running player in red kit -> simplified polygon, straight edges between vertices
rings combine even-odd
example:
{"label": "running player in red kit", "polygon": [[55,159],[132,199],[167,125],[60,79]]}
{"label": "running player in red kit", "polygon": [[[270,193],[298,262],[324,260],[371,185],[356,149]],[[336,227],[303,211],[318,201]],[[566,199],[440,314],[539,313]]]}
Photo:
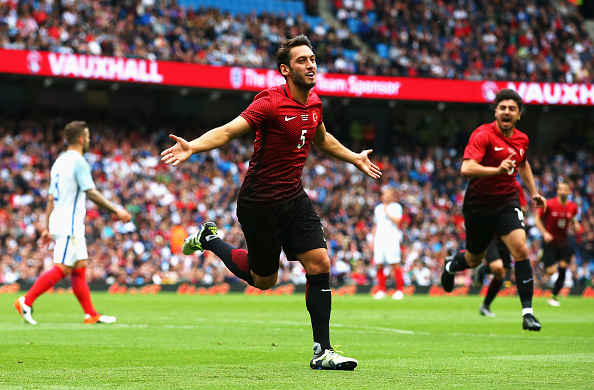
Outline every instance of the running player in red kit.
{"label": "running player in red kit", "polygon": [[568,233],[568,229],[572,224],[575,232],[579,230],[579,224],[576,219],[578,208],[576,204],[568,199],[568,197],[571,191],[568,183],[559,182],[557,186],[557,197],[547,200],[547,206],[545,210],[540,210],[535,217],[535,225],[539,229],[543,236],[543,254],[541,260],[549,277],[558,271],[558,277],[554,286],[551,299],[547,302],[552,306],[560,306],[557,296],[564,284],[566,271],[570,264],[572,252],[569,242]]}
{"label": "running player in red kit", "polygon": [[442,286],[447,293],[453,291],[455,273],[470,268],[474,268],[481,264],[491,241],[495,235],[500,237],[515,260],[515,274],[518,292],[522,304],[523,328],[533,331],[540,331],[541,325],[533,314],[532,303],[534,278],[529,258],[523,214],[521,210],[516,179],[518,172],[537,206],[546,208],[546,199],[537,192],[532,171],[526,157],[529,144],[528,136],[514,127],[521,116],[522,100],[518,93],[510,89],[502,89],[497,95],[495,101],[495,121],[478,127],[472,134],[464,152],[461,175],[470,178],[463,205],[466,233],[466,250],[446,259],[441,277]]}
{"label": "running player in red kit", "polygon": [[256,131],[254,150],[245,179],[238,195],[237,217],[245,236],[248,250],[235,248],[217,236],[217,226],[212,222],[205,222],[198,232],[189,236],[185,241],[183,251],[186,255],[197,251],[210,250],[220,257],[230,271],[251,285],[261,289],[269,289],[277,282],[281,249],[286,253],[288,260],[299,260],[306,271],[306,307],[310,314],[314,341],[314,354],[309,367],[317,369],[353,370],[358,363],[355,359],[344,357],[332,349],[329,336],[329,323],[331,310],[330,263],[322,223],[301,183],[301,174],[311,144],[333,157],[352,164],[366,174],[375,179],[380,178],[381,170],[367,158],[371,150],[365,150],[357,154],[348,149],[325,130],[322,102],[316,93],[311,91],[316,82],[317,65],[311,44],[307,37],[301,35],[283,42],[277,53],[277,68],[286,80],[286,84],[266,89],[258,94],[248,108],[231,122],[211,130],[190,142],[174,135],[169,136],[177,144],[161,152],[163,162],[175,166],[196,153],[212,150],[249,131]]}

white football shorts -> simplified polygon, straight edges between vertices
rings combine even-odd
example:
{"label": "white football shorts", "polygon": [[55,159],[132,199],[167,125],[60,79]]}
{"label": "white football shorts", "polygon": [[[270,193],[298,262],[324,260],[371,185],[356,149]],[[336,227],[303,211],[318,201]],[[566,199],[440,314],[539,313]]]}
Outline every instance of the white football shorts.
{"label": "white football shorts", "polygon": [[388,240],[383,240],[379,242],[374,242],[374,264],[396,264],[401,263],[401,256],[400,243]]}
{"label": "white football shorts", "polygon": [[75,263],[80,260],[88,259],[88,255],[86,242],[86,238],[83,236],[54,236],[54,263],[59,264],[63,264],[70,267],[74,267]]}

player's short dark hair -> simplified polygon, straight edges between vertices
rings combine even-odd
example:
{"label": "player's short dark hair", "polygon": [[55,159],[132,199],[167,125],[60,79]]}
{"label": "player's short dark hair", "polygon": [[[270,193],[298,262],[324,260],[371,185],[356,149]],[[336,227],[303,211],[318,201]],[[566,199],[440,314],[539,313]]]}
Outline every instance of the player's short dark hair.
{"label": "player's short dark hair", "polygon": [[64,137],[68,145],[75,145],[78,141],[80,136],[84,134],[84,130],[89,127],[85,121],[72,121],[65,126],[64,131]]}
{"label": "player's short dark hair", "polygon": [[497,107],[500,102],[504,100],[512,100],[516,102],[520,111],[522,110],[523,102],[521,96],[515,91],[511,89],[501,89],[497,94],[495,100],[495,106]]}
{"label": "player's short dark hair", "polygon": [[290,67],[291,53],[291,48],[299,46],[308,46],[313,52],[313,47],[309,39],[304,35],[299,35],[295,37],[284,41],[281,46],[278,50],[276,55],[277,69],[281,75],[281,65],[284,64]]}

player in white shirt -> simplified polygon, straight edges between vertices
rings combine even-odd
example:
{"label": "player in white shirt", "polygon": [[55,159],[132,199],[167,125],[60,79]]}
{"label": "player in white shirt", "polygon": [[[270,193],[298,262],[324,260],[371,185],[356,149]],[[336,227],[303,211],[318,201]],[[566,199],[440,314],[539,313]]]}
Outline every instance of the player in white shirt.
{"label": "player in white shirt", "polygon": [[374,262],[377,266],[377,272],[378,288],[373,298],[380,299],[386,296],[386,282],[385,265],[387,265],[389,274],[394,274],[396,286],[396,291],[392,297],[398,300],[404,298],[403,290],[404,284],[402,267],[400,267],[401,259],[401,251],[400,247],[402,238],[402,233],[399,227],[403,214],[403,209],[401,205],[395,201],[395,191],[388,187],[381,196],[381,203],[376,206],[374,212],[374,225],[372,231],[374,237],[373,242]]}
{"label": "player in white shirt", "polygon": [[79,301],[85,313],[84,324],[115,323],[116,318],[98,313],[92,304],[89,287],[85,277],[88,256],[87,251],[84,220],[86,213],[85,203],[88,198],[100,207],[113,213],[123,222],[129,222],[132,216],[124,209],[105,198],[95,187],[91,174],[90,166],[82,155],[89,149],[90,135],[86,122],[74,121],[65,126],[64,133],[65,139],[68,146],[67,150],[57,158],[51,170],[51,179],[46,211],[46,228],[41,234],[40,243],[43,248],[47,248],[51,242],[55,240],[54,251],[54,267],[40,275],[31,288],[25,295],[15,300],[14,305],[17,311],[27,323],[35,325],[36,321],[32,317],[32,306],[36,298],[54,286],[60,280],[70,274],[73,292]]}

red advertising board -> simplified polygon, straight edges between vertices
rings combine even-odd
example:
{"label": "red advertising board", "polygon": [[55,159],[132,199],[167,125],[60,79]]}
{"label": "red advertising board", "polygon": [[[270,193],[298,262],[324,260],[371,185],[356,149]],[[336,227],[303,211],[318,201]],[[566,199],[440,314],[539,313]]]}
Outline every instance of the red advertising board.
{"label": "red advertising board", "polygon": [[[286,82],[276,70],[218,66],[114,57],[82,55],[35,51],[0,49],[0,73],[26,75],[152,84],[198,88],[246,91],[257,91]],[[526,104],[571,105],[594,106],[594,84],[580,84],[492,81],[475,81],[331,74],[318,73],[315,91],[323,96],[423,101],[471,103],[487,103],[493,100],[496,92],[503,88],[511,88],[519,92]]]}

